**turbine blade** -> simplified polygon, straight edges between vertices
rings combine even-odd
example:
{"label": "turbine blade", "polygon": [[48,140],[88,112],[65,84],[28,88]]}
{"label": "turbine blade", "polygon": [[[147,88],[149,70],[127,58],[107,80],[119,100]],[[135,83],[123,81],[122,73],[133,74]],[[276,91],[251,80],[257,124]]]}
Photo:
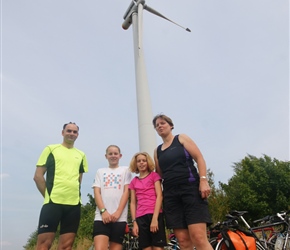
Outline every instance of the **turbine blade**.
{"label": "turbine blade", "polygon": [[171,20],[166,17],[157,11],[145,4],[144,5],[144,9],[150,12],[151,13],[156,15],[176,25],[184,29],[189,32],[190,32],[192,31],[188,28],[186,28]]}

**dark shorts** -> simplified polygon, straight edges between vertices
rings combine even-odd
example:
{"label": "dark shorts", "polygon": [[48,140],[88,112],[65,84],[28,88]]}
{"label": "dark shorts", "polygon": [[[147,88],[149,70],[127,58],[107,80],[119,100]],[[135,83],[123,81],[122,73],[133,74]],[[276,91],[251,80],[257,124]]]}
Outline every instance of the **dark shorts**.
{"label": "dark shorts", "polygon": [[152,219],[153,214],[149,214],[136,218],[136,221],[138,225],[139,229],[139,247],[142,249],[152,246],[159,247],[163,247],[167,245],[167,244],[164,221],[163,214],[161,213],[158,218],[158,224],[159,230],[155,233],[150,232],[150,226]]}
{"label": "dark shorts", "polygon": [[81,210],[81,205],[65,205],[50,203],[44,204],[41,210],[39,220],[38,230],[38,234],[50,232],[56,232],[59,224],[60,224],[60,234],[71,233],[77,233],[78,228],[79,226]]}
{"label": "dark shorts", "polygon": [[109,241],[121,244],[123,243],[124,235],[125,234],[126,222],[118,222],[105,224],[101,221],[94,221],[93,232],[93,238],[98,235],[105,235],[109,237]]}
{"label": "dark shorts", "polygon": [[174,229],[187,229],[189,224],[204,223],[211,224],[211,221],[208,207],[208,203],[206,199],[202,199],[199,190],[199,183],[189,183],[187,184],[177,185],[163,186],[163,202],[167,228]]}
{"label": "dark shorts", "polygon": [[152,219],[153,214],[147,214],[137,218],[136,219],[139,229],[139,246],[141,249],[152,246],[157,247],[163,247],[167,245],[165,229],[164,222],[163,214],[161,212],[158,217],[158,226],[159,230],[155,233],[150,232],[150,226]]}

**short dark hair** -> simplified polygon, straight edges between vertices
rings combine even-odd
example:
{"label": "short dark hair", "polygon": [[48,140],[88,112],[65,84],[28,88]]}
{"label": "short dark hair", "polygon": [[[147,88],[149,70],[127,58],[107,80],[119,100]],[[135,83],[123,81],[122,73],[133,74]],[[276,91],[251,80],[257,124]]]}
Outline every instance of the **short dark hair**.
{"label": "short dark hair", "polygon": [[154,128],[156,128],[156,121],[159,117],[160,118],[164,120],[171,126],[172,126],[172,129],[174,129],[174,125],[172,119],[167,116],[163,114],[160,114],[156,115],[153,119],[152,123],[153,123]]}
{"label": "short dark hair", "polygon": [[63,130],[65,130],[66,126],[70,124],[73,124],[77,126],[77,127],[79,131],[79,126],[75,124],[77,123],[72,122],[70,122],[63,125]]}

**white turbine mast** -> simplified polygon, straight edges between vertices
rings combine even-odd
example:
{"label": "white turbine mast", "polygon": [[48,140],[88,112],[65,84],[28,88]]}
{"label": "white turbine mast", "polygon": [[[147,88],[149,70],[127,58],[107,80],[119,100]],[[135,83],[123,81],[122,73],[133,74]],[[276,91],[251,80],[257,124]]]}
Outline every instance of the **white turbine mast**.
{"label": "white turbine mast", "polygon": [[152,8],[145,4],[145,0],[132,0],[123,17],[124,21],[122,25],[123,29],[127,30],[132,23],[133,29],[134,52],[135,66],[136,92],[137,98],[138,125],[139,137],[139,150],[142,152],[148,152],[153,158],[153,152],[157,145],[156,140],[156,134],[153,127],[152,121],[153,117],[152,112],[151,103],[145,64],[143,49],[143,36],[143,11],[144,9],[166,20],[171,22],[185,30],[191,33],[191,30],[180,25],[174,22],[158,12]]}

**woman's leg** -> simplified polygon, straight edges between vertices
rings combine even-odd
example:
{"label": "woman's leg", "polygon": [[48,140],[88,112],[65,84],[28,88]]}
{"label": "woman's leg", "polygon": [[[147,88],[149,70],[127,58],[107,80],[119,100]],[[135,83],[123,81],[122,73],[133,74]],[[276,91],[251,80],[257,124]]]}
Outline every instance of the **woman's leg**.
{"label": "woman's leg", "polygon": [[191,241],[188,229],[174,229],[174,233],[176,237],[181,250],[193,250],[193,245]]}
{"label": "woman's leg", "polygon": [[196,248],[198,250],[211,250],[213,249],[208,240],[207,236],[206,227],[206,223],[199,223],[195,224],[188,225],[189,233],[191,241]]}

